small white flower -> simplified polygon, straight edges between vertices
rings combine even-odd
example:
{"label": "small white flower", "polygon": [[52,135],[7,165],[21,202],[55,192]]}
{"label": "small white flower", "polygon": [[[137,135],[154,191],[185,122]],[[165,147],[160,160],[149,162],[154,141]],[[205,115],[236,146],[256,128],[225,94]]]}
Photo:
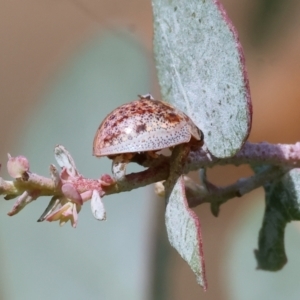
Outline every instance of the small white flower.
{"label": "small white flower", "polygon": [[93,190],[91,201],[91,209],[93,214],[96,219],[102,221],[102,220],[106,220],[106,212],[102,200],[98,191],[97,190]]}

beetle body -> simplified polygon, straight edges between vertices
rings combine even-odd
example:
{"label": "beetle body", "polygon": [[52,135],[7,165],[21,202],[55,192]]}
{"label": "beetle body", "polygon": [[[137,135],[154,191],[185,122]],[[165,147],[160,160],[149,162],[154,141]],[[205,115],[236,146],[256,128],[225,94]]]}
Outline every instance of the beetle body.
{"label": "beetle body", "polygon": [[160,150],[164,148],[172,147],[184,143],[188,143],[192,140],[198,142],[202,142],[202,133],[194,124],[187,115],[177,109],[169,104],[162,101],[154,100],[148,96],[141,96],[141,99],[122,105],[109,114],[100,125],[95,136],[93,146],[93,155],[100,157],[103,156],[113,156],[125,153],[147,152]]}

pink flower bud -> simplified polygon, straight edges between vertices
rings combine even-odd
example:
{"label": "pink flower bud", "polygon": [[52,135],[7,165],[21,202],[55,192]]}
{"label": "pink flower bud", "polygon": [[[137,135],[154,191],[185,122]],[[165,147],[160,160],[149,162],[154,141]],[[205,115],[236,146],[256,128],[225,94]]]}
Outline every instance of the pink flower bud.
{"label": "pink flower bud", "polygon": [[83,205],[83,201],[81,195],[79,193],[71,183],[66,183],[62,185],[62,192],[65,196],[67,198],[71,200],[71,201],[80,205]]}
{"label": "pink flower bud", "polygon": [[16,179],[19,178],[23,178],[25,174],[25,173],[29,171],[29,163],[26,157],[22,156],[12,157],[9,153],[8,156],[7,169],[10,176]]}
{"label": "pink flower bud", "polygon": [[103,174],[100,178],[101,185],[105,186],[109,186],[115,183],[115,180],[108,174]]}

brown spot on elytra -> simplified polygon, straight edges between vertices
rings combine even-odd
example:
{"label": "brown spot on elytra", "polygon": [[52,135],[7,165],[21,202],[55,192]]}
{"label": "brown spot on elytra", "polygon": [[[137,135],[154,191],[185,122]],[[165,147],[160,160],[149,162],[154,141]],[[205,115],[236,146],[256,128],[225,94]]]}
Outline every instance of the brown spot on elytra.
{"label": "brown spot on elytra", "polygon": [[140,124],[136,126],[136,132],[138,133],[142,132],[146,130],[146,125],[144,124]]}
{"label": "brown spot on elytra", "polygon": [[168,121],[168,122],[173,123],[180,123],[178,122],[182,121],[182,117],[181,117],[174,113],[171,112],[165,116]]}
{"label": "brown spot on elytra", "polygon": [[124,120],[128,118],[128,116],[126,115],[121,116],[114,124],[113,122],[113,126],[117,126],[117,124],[122,122]]}

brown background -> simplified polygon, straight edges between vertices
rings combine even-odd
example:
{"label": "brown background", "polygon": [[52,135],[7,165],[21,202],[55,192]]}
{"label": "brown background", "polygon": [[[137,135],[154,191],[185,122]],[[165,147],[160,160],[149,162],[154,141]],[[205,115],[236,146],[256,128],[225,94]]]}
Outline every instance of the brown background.
{"label": "brown background", "polygon": [[[132,0],[125,1],[109,0],[70,1],[66,0],[20,0],[8,1],[0,0],[0,136],[1,140],[0,161],[5,162],[7,150],[11,148],[18,136],[19,128],[26,126],[26,115],[39,104],[39,99],[47,85],[55,76],[59,66],[65,62],[71,53],[99,28],[110,29],[125,27],[135,34],[152,54],[152,18],[150,1]],[[222,1],[239,32],[241,41],[244,46],[254,109],[253,124],[250,140],[254,142],[265,140],[272,142],[291,143],[299,140],[300,132],[299,119],[300,113],[300,6],[297,1],[287,1],[287,5],[271,12],[271,16],[262,14],[261,1],[245,0],[224,0]],[[204,299],[224,299],[225,291],[218,276],[218,264],[222,251],[222,244],[229,233],[227,229],[231,227],[236,217],[243,211],[243,207],[251,197],[245,197],[242,199],[234,200],[224,206],[218,219],[213,218],[205,206],[196,209],[202,221],[205,240],[205,252],[209,285],[209,290]],[[199,299],[199,292],[194,280],[194,276],[174,253],[171,259],[173,269],[170,278],[170,299]],[[237,169],[232,167],[212,169],[213,180],[220,184],[230,183],[240,175],[250,174],[247,168]],[[154,75],[154,84],[153,91],[157,94],[159,89]]]}

